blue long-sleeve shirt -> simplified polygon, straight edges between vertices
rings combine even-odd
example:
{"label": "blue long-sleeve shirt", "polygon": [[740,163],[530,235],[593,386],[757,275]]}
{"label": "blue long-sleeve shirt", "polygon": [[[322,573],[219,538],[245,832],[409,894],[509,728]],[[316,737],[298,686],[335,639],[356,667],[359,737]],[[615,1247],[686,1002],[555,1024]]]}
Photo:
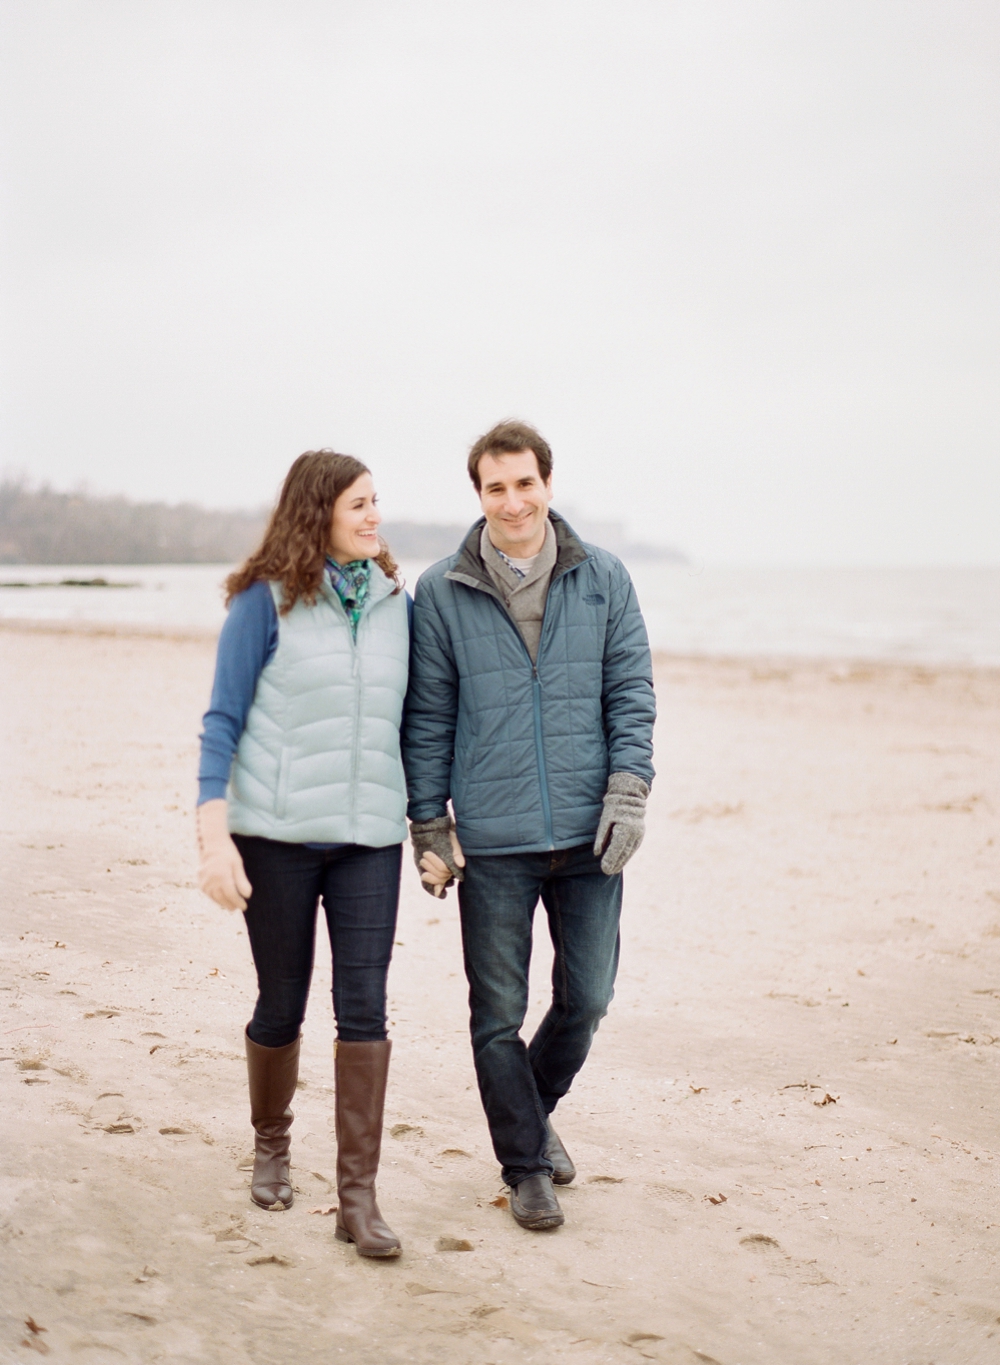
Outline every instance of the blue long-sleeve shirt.
{"label": "blue long-sleeve shirt", "polygon": [[209,709],[204,715],[199,772],[199,805],[209,800],[225,798],[233,759],[241,738],[254,697],[259,676],[276,651],[278,640],[278,616],[272,593],[267,582],[259,580],[234,598],[219,636],[215,674]]}

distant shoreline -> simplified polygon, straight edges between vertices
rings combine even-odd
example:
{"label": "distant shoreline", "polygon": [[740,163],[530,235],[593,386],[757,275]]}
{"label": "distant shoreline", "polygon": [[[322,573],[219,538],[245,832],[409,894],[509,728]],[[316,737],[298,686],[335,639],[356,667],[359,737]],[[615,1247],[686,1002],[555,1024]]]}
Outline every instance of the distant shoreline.
{"label": "distant shoreline", "polygon": [[[1000,668],[1000,569],[836,571],[691,569],[672,563],[626,562],[642,608],[652,648],[675,658],[768,659],[776,669],[801,660],[855,661],[906,667]],[[233,563],[178,565],[30,566],[0,574],[0,579],[35,582],[32,588],[0,587],[0,619],[14,630],[23,621],[26,629],[212,640],[225,622],[223,582]],[[399,557],[400,570],[411,594],[430,561]],[[105,579],[109,588],[73,586]],[[112,584],[136,584],[127,591]]]}
{"label": "distant shoreline", "polygon": [[[877,678],[927,686],[944,679],[1000,680],[1000,667],[988,665],[904,661],[857,657],[717,654],[652,650],[654,666],[657,670],[685,667],[727,671],[734,675],[734,681],[753,683],[786,682],[797,676],[825,677],[827,681],[847,684],[867,682]],[[134,623],[111,623],[0,617],[0,633],[55,635],[179,642],[214,645],[219,630]]]}

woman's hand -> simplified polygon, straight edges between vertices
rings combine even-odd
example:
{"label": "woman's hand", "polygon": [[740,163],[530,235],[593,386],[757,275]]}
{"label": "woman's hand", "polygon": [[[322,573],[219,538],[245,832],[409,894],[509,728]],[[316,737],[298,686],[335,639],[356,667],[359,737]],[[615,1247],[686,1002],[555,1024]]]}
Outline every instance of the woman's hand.
{"label": "woman's hand", "polygon": [[424,890],[438,898],[444,897],[448,887],[464,878],[465,859],[455,832],[455,826],[450,814],[426,820],[410,822],[410,834],[414,860],[420,873]]}
{"label": "woman's hand", "polygon": [[222,908],[229,910],[245,910],[252,888],[247,878],[241,857],[229,833],[227,819],[227,803],[224,798],[204,802],[196,810],[198,843],[200,856],[199,877],[199,888]]}
{"label": "woman's hand", "polygon": [[[423,853],[420,859],[421,879],[427,889],[437,898],[443,898],[447,887],[451,885],[454,879],[454,872],[436,852],[428,851]],[[462,870],[465,865],[464,853],[453,829],[449,831],[451,845],[451,855],[454,866]]]}

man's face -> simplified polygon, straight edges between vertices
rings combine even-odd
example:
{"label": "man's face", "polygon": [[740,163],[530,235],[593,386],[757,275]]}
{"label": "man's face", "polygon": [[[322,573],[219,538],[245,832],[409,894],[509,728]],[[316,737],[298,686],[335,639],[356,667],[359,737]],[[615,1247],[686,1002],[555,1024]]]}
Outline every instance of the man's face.
{"label": "man's face", "polygon": [[514,558],[529,558],[540,551],[545,538],[545,527],[552,494],[552,479],[542,481],[534,451],[526,449],[516,453],[483,456],[479,462],[480,500],[493,546]]}

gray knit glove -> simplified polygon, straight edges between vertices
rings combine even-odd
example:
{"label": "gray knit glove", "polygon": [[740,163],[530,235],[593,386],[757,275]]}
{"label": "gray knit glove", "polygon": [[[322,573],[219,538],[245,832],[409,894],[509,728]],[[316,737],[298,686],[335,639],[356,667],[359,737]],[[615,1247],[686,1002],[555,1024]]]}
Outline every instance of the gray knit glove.
{"label": "gray knit glove", "polygon": [[[410,823],[410,835],[413,848],[414,860],[419,872],[424,873],[420,861],[425,853],[432,852],[442,860],[452,873],[452,877],[444,885],[441,894],[456,881],[464,881],[464,871],[455,864],[453,847],[450,835],[455,828],[453,819],[447,815],[429,820]],[[428,893],[437,897],[438,889],[421,879],[421,884]]]}
{"label": "gray knit glove", "polygon": [[646,783],[632,774],[621,772],[610,775],[604,800],[603,809],[594,844],[594,854],[599,857],[602,853],[601,870],[607,875],[618,874],[638,849],[643,839],[645,806],[650,789]]}

